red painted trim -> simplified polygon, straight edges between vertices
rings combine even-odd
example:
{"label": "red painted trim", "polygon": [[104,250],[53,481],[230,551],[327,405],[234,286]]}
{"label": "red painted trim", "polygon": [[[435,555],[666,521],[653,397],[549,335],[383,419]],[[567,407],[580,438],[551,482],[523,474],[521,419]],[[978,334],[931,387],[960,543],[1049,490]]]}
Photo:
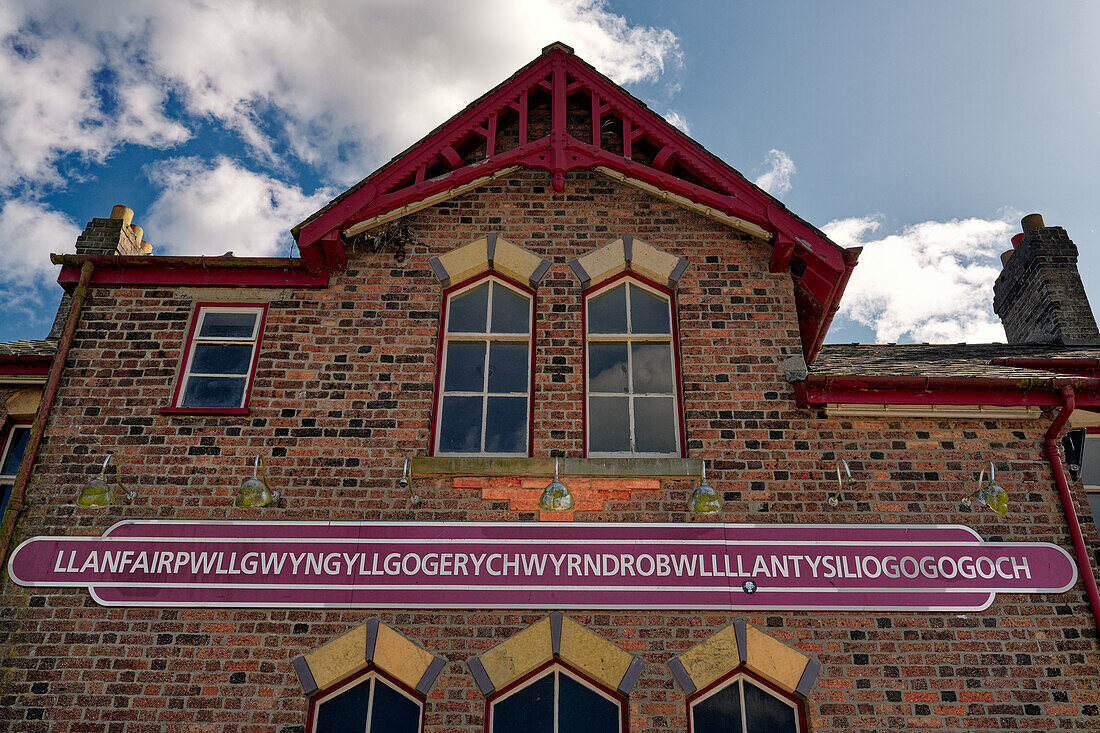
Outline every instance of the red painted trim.
{"label": "red painted trim", "polygon": [[530,310],[530,358],[527,414],[528,418],[528,436],[527,457],[534,456],[533,435],[535,396],[535,358],[537,319],[537,295],[535,290],[493,270],[489,270],[443,289],[442,296],[440,323],[437,341],[435,386],[430,425],[430,443],[428,449],[428,456],[436,456],[437,432],[440,424],[443,378],[443,354],[450,299],[452,294],[487,279],[497,279],[529,295],[531,299]]}
{"label": "red painted trim", "polygon": [[[174,389],[170,405],[161,409],[160,414],[179,415],[248,415],[251,393],[254,386],[256,372],[262,345],[268,310],[268,303],[208,302],[199,302],[194,306]],[[186,371],[193,345],[200,312],[203,308],[218,309],[248,308],[261,310],[252,361],[245,390],[243,406],[237,408],[192,408],[180,406],[179,401]]]}
{"label": "red painted trim", "polygon": [[[206,268],[197,264],[184,266],[140,266],[125,265],[118,267],[100,267],[94,272],[91,286],[127,286],[142,285],[165,286],[232,287],[248,287],[281,288],[285,287],[318,288],[327,287],[330,275],[327,270],[313,275],[306,268],[298,266],[286,269],[280,269],[268,267],[253,268],[246,265],[231,267]],[[79,267],[72,265],[63,265],[57,281],[68,291],[79,281]]]}
{"label": "red painted trim", "polygon": [[[699,145],[582,60],[561,49],[552,49],[526,66],[347,193],[330,208],[301,225],[297,240],[308,267],[341,269],[339,231],[514,165],[550,171],[554,190],[563,190],[566,173],[601,165],[732,216],[748,220],[776,234],[770,269],[781,268],[796,251],[808,267],[795,281],[803,351],[809,364],[817,355],[855,262],[854,257]],[[447,174],[425,182],[421,173],[455,145],[474,136],[485,137],[485,131],[500,113],[513,110],[520,114],[519,146],[498,155],[487,146],[484,158],[475,164],[454,166]],[[551,96],[551,134],[529,143],[525,116],[527,95],[535,90]],[[565,131],[565,106],[568,95],[581,90],[589,95],[593,111],[591,134],[576,139]],[[660,150],[661,161],[677,161],[705,185],[698,185],[652,165],[639,163],[630,159],[631,141],[643,137]],[[621,119],[623,130],[623,154],[599,147],[601,120],[609,113]]]}
{"label": "red painted trim", "polygon": [[1100,633],[1100,597],[1089,555],[1077,516],[1077,510],[1065,474],[1058,443],[1058,435],[1075,409],[1075,394],[1072,387],[1064,387],[1061,392],[1063,407],[1048,429],[1045,438],[1045,452],[1050,463],[1070,532],[1079,568],[1079,575],[1083,581],[1096,629]]}
{"label": "red painted trim", "polygon": [[441,408],[442,390],[442,371],[445,331],[449,304],[449,298],[445,289],[441,294],[441,299],[439,325],[437,340],[435,380],[433,396],[432,411],[430,416],[428,456],[435,456],[435,448],[437,441],[437,430],[439,426],[439,416]]}
{"label": "red painted trim", "polygon": [[[770,691],[776,696],[794,705],[799,721],[800,733],[809,733],[808,717],[805,700],[784,690],[750,670],[743,663],[704,688],[693,693],[686,698],[685,702],[688,727],[688,733],[693,733],[693,719],[691,713],[691,707],[698,700],[713,691],[726,686],[730,681],[740,677],[747,678]],[[752,730],[751,723],[748,730]]]}
{"label": "red painted trim", "polygon": [[41,363],[29,363],[23,364],[19,363],[7,362],[0,360],[0,375],[11,376],[44,376],[49,374],[52,356]]}
{"label": "red painted trim", "polygon": [[[807,320],[808,331],[817,332],[808,340],[812,345],[805,357],[807,364],[812,364],[822,347],[829,328],[839,308],[842,296],[863,248],[855,247],[843,251],[845,269],[840,273],[828,298],[821,304],[824,309],[824,316],[819,320],[811,316]],[[806,353],[807,339],[802,338],[803,349]],[[802,307],[807,308],[812,304],[804,303]]]}
{"label": "red painted trim", "polygon": [[1100,379],[1057,377],[1023,380],[1008,378],[877,376],[838,376],[810,375],[807,379],[794,385],[797,404],[802,407],[829,404],[965,405],[1057,407],[1063,403],[1056,390],[1068,385],[1078,390],[1078,406],[1100,407]]}
{"label": "red painted trim", "polygon": [[669,299],[671,324],[672,328],[671,343],[674,353],[675,394],[676,408],[678,412],[678,431],[679,457],[687,456],[685,415],[683,402],[682,371],[678,323],[678,312],[675,292],[667,286],[659,284],[643,276],[627,270],[589,287],[583,291],[582,324],[582,349],[583,391],[582,409],[583,431],[583,457],[589,457],[587,414],[587,405],[589,397],[587,363],[588,338],[587,327],[587,305],[590,298],[600,291],[609,289],[621,281],[635,281],[665,294]]}
{"label": "red painted trim", "polygon": [[588,416],[587,412],[588,398],[587,346],[588,335],[587,330],[587,304],[588,300],[586,291],[582,290],[582,303],[581,316],[582,320],[581,339],[582,367],[582,390],[581,399],[582,421],[582,457],[587,458],[589,454],[588,445]]}
{"label": "red painted trim", "polygon": [[309,697],[309,702],[307,712],[306,733],[313,733],[316,708],[321,698],[329,694],[332,690],[346,686],[350,689],[356,681],[364,678],[372,674],[383,679],[388,683],[401,690],[420,702],[420,721],[419,730],[423,733],[426,715],[426,696],[396,679],[373,663],[369,663],[365,668],[323,690],[319,690]]}
{"label": "red painted trim", "polygon": [[1036,357],[999,357],[991,360],[990,364],[1030,369],[1044,370],[1064,374],[1092,377],[1100,375],[1100,359],[1080,358]]}
{"label": "red painted trim", "polygon": [[528,407],[528,457],[534,456],[534,415],[536,404],[536,383],[535,378],[537,338],[538,334],[537,318],[538,308],[537,291],[531,291],[532,301],[531,305],[530,354],[529,375],[530,379]]}
{"label": "red painted trim", "polygon": [[491,707],[494,702],[512,691],[524,686],[530,681],[543,675],[550,668],[562,668],[583,680],[617,702],[619,707],[622,733],[629,733],[629,698],[616,690],[610,690],[604,685],[560,658],[555,657],[514,681],[500,690],[495,690],[485,697],[484,729],[486,733],[491,733],[490,724],[490,713]]}

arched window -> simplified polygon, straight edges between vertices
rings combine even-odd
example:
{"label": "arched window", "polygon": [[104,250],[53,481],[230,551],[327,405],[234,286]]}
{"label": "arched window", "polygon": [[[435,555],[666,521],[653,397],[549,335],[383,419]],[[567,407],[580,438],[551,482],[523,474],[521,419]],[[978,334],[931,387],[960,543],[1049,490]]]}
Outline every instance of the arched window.
{"label": "arched window", "polygon": [[519,682],[490,699],[488,705],[488,733],[624,733],[626,729],[625,700],[621,695],[603,689],[598,685],[560,664],[553,665]]}
{"label": "arched window", "polygon": [[529,450],[533,295],[500,278],[488,277],[448,292],[445,298],[435,441],[435,454],[527,455]]}
{"label": "arched window", "polygon": [[419,733],[422,727],[423,703],[417,696],[375,670],[371,670],[313,698],[310,705],[308,733]]}
{"label": "arched window", "polygon": [[749,674],[742,673],[721,681],[689,699],[689,730],[693,733],[802,733],[806,731],[804,713],[800,702],[781,693],[767,683],[753,678]]}
{"label": "arched window", "polygon": [[632,278],[618,279],[586,295],[586,430],[588,455],[680,456],[681,452],[678,357],[674,335],[674,310],[671,294]]}

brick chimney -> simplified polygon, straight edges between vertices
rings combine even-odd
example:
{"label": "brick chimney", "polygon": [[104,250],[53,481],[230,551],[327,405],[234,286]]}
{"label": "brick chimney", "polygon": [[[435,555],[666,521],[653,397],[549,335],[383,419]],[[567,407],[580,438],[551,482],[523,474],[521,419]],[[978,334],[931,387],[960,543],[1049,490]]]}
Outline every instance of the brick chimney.
{"label": "brick chimney", "polygon": [[[147,255],[152,253],[152,245],[143,239],[143,228],[132,223],[134,213],[129,207],[122,205],[114,205],[110,218],[94,218],[76,240],[76,251],[78,255]],[[72,296],[68,292],[64,293],[47,339],[56,339],[60,337],[71,308]]]}
{"label": "brick chimney", "polygon": [[151,253],[153,247],[142,239],[143,233],[142,227],[132,223],[134,213],[129,207],[122,205],[115,205],[109,219],[96,218],[88,223],[84,231],[78,238],[76,244],[77,254],[126,255],[142,255]]}
{"label": "brick chimney", "polygon": [[1046,227],[1041,214],[1030,214],[1022,219],[1023,233],[1012,237],[1013,249],[1002,254],[1003,269],[994,286],[994,310],[1001,318],[1009,343],[1061,344],[1065,345],[1100,344],[1100,335],[1077,268],[1078,250],[1062,227]]}

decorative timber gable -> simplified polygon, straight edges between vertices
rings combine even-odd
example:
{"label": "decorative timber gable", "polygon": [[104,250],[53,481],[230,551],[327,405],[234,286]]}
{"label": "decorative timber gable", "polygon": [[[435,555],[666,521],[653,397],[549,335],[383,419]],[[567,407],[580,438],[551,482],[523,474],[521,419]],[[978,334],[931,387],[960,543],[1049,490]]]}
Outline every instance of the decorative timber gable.
{"label": "decorative timber gable", "polygon": [[810,362],[818,352],[860,249],[842,249],[640,102],[572,53],[570,47],[555,42],[542,55],[386,165],[357,184],[294,230],[304,260],[312,271],[345,269],[347,242],[390,221],[464,193],[523,168],[547,170],[555,191],[565,190],[569,171],[590,169],[734,227],[771,246],[770,271],[792,273],[805,358]]}

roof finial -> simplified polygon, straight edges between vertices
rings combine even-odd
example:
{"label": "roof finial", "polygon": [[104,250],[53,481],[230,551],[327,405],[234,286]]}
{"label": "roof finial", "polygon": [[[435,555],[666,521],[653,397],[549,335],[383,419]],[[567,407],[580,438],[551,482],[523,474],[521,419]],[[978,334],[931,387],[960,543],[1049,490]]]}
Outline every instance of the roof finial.
{"label": "roof finial", "polygon": [[545,55],[556,49],[560,50],[569,55],[574,55],[574,49],[570,46],[560,41],[556,41],[542,49],[542,55]]}

